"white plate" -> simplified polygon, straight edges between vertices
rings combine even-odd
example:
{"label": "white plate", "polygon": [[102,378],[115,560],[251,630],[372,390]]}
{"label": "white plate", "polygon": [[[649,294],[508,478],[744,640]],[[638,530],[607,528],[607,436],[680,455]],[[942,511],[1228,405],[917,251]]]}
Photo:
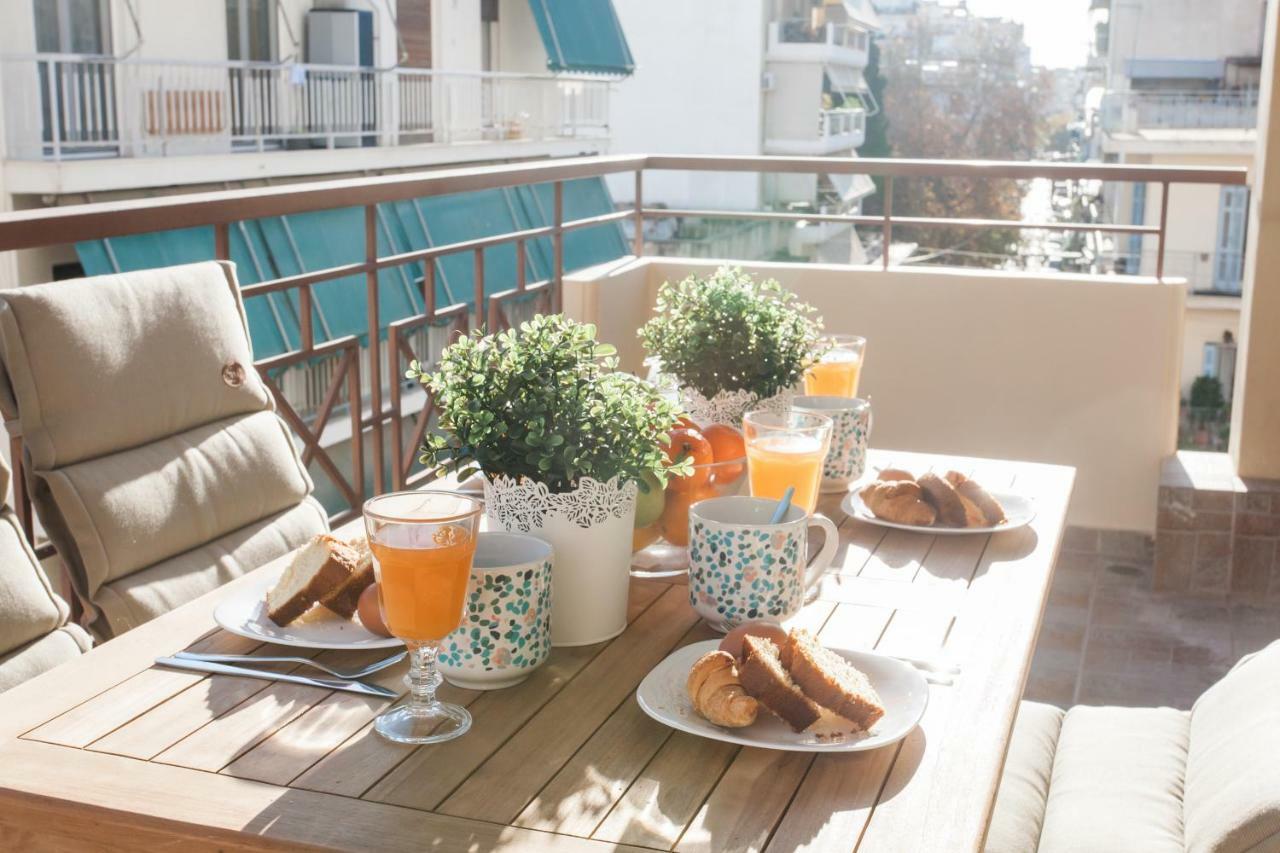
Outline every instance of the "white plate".
{"label": "white plate", "polygon": [[686,646],[674,652],[655,667],[640,684],[636,696],[639,706],[652,718],[675,729],[721,741],[776,750],[810,752],[849,752],[875,749],[899,741],[914,729],[924,712],[929,696],[929,685],[917,670],[906,663],[872,652],[831,649],[866,674],[885,706],[886,712],[869,733],[835,739],[808,732],[796,733],[784,722],[762,708],[756,721],[751,726],[735,729],[716,726],[695,712],[686,690],[686,680],[693,663],[705,653],[716,649],[719,640],[710,640]]}
{"label": "white plate", "polygon": [[326,649],[367,649],[394,648],[404,645],[400,640],[381,636],[368,631],[357,621],[347,621],[321,608],[286,626],[280,626],[271,621],[266,614],[265,597],[267,590],[274,585],[276,577],[240,589],[221,602],[214,611],[214,619],[219,626],[232,633],[250,638],[287,646]]}
{"label": "white plate", "polygon": [[995,526],[958,528],[943,526],[924,526],[904,524],[878,518],[867,508],[858,491],[866,483],[861,483],[854,486],[841,503],[841,509],[852,518],[880,526],[939,535],[989,533],[1015,529],[1029,524],[1036,515],[1034,502],[1020,495],[994,491],[990,494],[1002,504],[1006,517],[1005,523]]}

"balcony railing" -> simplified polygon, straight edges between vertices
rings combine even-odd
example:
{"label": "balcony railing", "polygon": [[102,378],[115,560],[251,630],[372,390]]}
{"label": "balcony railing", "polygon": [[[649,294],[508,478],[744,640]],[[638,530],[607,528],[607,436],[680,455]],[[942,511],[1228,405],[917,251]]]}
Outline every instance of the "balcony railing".
{"label": "balcony railing", "polygon": [[[1244,254],[1241,250],[1229,251],[1224,250],[1203,252],[1191,250],[1176,249],[1165,251],[1164,275],[1185,279],[1194,293],[1212,295],[1241,296]],[[1138,254],[1120,251],[1110,254],[1112,270],[1129,274],[1150,274],[1156,267],[1156,250],[1147,249]]]}
{"label": "balcony railing", "polygon": [[[1109,164],[902,160],[780,157],[634,155],[578,158],[509,165],[467,168],[39,209],[0,214],[0,252],[199,226],[214,227],[214,257],[229,258],[231,226],[243,220],[357,206],[364,208],[365,259],[242,287],[245,300],[277,293],[294,293],[299,307],[301,345],[295,351],[260,360],[256,366],[262,374],[322,358],[367,359],[370,376],[386,378],[368,383],[368,406],[351,438],[352,459],[364,459],[364,440],[369,438],[373,491],[410,484],[426,475],[410,473],[430,412],[410,421],[409,435],[402,433],[401,380],[408,358],[430,362],[429,354],[413,352],[414,333],[425,327],[503,329],[512,323],[507,310],[534,301],[558,309],[564,272],[564,234],[574,230],[630,219],[633,225],[634,254],[644,255],[644,219],[697,216],[718,220],[845,223],[879,229],[884,247],[891,245],[894,225],[978,229],[1031,229],[1153,235],[1157,242],[1156,277],[1162,277],[1170,184],[1244,185],[1247,170],[1240,168],[1179,167]],[[937,178],[1091,180],[1161,183],[1162,208],[1158,226],[894,216],[891,202],[895,180]],[[883,215],[665,209],[644,207],[644,174],[648,170],[867,175],[883,177],[886,202]],[[379,254],[378,205],[405,199],[541,183],[553,184],[553,213],[550,225],[391,255]],[[354,275],[363,276],[369,315],[366,345],[353,336],[326,340],[312,325],[315,284]],[[635,198],[632,208],[572,222],[564,217],[563,182],[618,173],[634,174]],[[379,315],[379,271],[423,262],[423,314],[391,322],[383,344]],[[453,253],[472,256],[477,288],[469,304],[437,305],[434,260]],[[516,247],[516,279],[502,293],[484,293],[486,250],[508,245]],[[278,407],[328,470],[338,470],[317,438],[326,423],[305,421],[274,386]],[[553,254],[550,278],[537,282],[525,281],[525,259],[531,241],[550,238]],[[363,476],[353,476],[344,491],[347,507],[338,517],[354,517],[365,495]],[[21,514],[29,534],[31,519],[20,472],[14,472]],[[325,395],[337,399],[343,383],[359,371],[338,371]],[[889,252],[883,252],[880,268],[889,269]],[[14,452],[15,469],[20,466],[21,452]]]}
{"label": "balcony railing", "polygon": [[865,135],[865,123],[866,113],[864,109],[858,108],[842,108],[840,109],[822,110],[819,115],[819,136],[824,137],[843,136],[853,134],[861,137]]}
{"label": "balcony railing", "polygon": [[819,111],[816,135],[797,135],[793,137],[771,137],[765,140],[765,153],[774,154],[809,156],[822,156],[859,147],[865,140],[865,127],[866,111],[861,108],[840,108]]}
{"label": "balcony railing", "polygon": [[127,59],[102,56],[44,54],[0,57],[8,158],[23,160],[163,156],[277,149],[592,137],[608,135],[608,84],[605,80],[505,73],[467,73],[405,68],[380,69],[329,65]]}
{"label": "balcony railing", "polygon": [[869,41],[869,33],[857,27],[833,22],[816,25],[805,19],[788,19],[770,22],[768,29],[768,47],[773,59],[803,59],[807,54],[802,51],[813,49],[809,46],[820,46],[857,64],[865,65]]}
{"label": "balcony railing", "polygon": [[1108,131],[1135,132],[1139,130],[1156,128],[1179,129],[1208,128],[1252,128],[1256,126],[1258,94],[1256,89],[1203,92],[1108,92],[1102,100],[1101,119],[1103,128]]}

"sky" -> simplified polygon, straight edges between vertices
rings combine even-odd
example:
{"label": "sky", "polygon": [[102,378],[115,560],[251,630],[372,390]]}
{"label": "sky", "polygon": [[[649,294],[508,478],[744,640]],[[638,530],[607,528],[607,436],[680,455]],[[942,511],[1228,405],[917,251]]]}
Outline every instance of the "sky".
{"label": "sky", "polygon": [[1091,31],[1088,14],[1089,0],[968,0],[968,8],[976,15],[1009,18],[1023,23],[1026,41],[1030,49],[1032,64],[1053,67],[1082,66],[1087,57]]}

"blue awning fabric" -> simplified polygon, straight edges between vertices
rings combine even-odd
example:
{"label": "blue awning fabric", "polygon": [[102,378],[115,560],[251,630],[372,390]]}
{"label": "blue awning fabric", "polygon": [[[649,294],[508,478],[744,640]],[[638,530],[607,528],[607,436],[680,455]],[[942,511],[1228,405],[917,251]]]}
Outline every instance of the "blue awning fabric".
{"label": "blue awning fabric", "polygon": [[529,0],[533,15],[548,57],[548,68],[555,72],[569,71],[629,76],[634,70],[635,64],[612,0]]}
{"label": "blue awning fabric", "polygon": [[[552,224],[554,185],[542,184],[386,203],[378,206],[378,255],[394,254]],[[230,252],[241,286],[358,261],[364,258],[364,213],[357,207],[238,222],[230,228]],[[76,249],[87,276],[206,261],[214,255],[213,228],[198,227],[76,243]],[[364,339],[368,332],[364,277],[353,276],[314,284],[312,325],[317,343],[352,334]],[[260,359],[295,350],[300,346],[299,299],[297,291],[255,296],[244,301],[255,357]],[[425,311],[420,286],[424,276],[421,262],[379,271],[379,320],[383,335],[388,323]],[[564,236],[566,272],[622,257],[629,249],[617,223],[572,231]],[[436,260],[436,302],[439,307],[474,302],[474,259],[468,251]],[[564,182],[564,217],[570,221],[611,212],[614,205],[602,178]],[[489,295],[516,287],[515,245],[507,244],[485,250],[484,291]],[[549,238],[528,243],[525,280],[532,282],[550,278],[553,256]]]}

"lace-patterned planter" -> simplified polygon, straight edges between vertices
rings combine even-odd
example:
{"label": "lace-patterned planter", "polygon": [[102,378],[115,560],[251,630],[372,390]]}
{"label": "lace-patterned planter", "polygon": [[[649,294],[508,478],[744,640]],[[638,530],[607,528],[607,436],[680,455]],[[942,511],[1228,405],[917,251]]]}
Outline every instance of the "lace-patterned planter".
{"label": "lace-patterned planter", "polygon": [[708,399],[695,389],[687,386],[680,388],[680,401],[691,418],[700,425],[727,424],[741,428],[743,415],[747,412],[758,409],[780,412],[788,410],[796,394],[793,389],[786,389],[769,398],[761,398],[754,393],[746,390],[728,391],[723,390]]}
{"label": "lace-patterned planter", "polygon": [[605,483],[586,477],[572,493],[551,493],[543,483],[498,476],[484,481],[487,517],[494,527],[511,532],[529,533],[549,543],[553,548],[551,641],[553,646],[576,646],[592,644],[615,637],[625,629],[630,575],[630,564],[637,489],[635,482],[619,483],[616,478]]}

